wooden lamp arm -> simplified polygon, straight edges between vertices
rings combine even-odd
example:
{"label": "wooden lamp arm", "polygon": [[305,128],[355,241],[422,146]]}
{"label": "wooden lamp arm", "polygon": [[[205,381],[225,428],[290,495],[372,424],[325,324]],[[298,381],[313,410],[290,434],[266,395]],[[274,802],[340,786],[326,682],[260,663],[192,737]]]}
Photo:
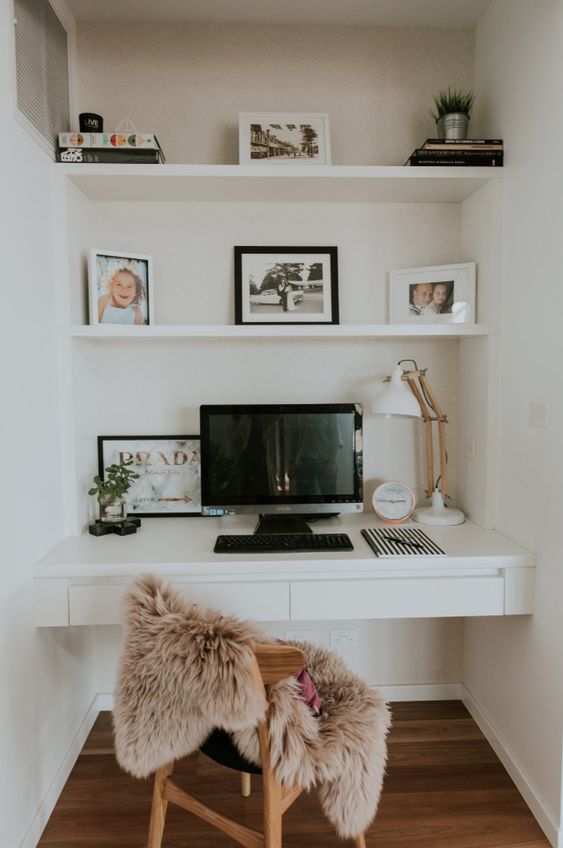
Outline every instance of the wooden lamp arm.
{"label": "wooden lamp arm", "polygon": [[447,465],[446,434],[445,426],[448,421],[439,403],[437,398],[428,381],[424,371],[420,373],[419,380],[434,412],[438,425],[439,464],[440,472],[440,490],[444,501],[449,497],[448,492]]}

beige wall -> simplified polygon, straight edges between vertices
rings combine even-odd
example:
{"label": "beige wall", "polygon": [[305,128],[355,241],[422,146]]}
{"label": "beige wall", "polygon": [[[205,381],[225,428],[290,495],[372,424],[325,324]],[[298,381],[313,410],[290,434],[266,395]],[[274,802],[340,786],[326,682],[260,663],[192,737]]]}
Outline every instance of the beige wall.
{"label": "beige wall", "polygon": [[399,29],[364,27],[152,24],[146,23],[82,23],[78,25],[79,111],[94,111],[103,115],[108,129],[128,115],[140,131],[156,131],[169,162],[228,164],[238,163],[238,113],[242,111],[327,112],[330,118],[333,164],[403,164],[414,148],[436,131],[429,113],[433,93],[446,85],[471,87],[473,78],[473,30]]}

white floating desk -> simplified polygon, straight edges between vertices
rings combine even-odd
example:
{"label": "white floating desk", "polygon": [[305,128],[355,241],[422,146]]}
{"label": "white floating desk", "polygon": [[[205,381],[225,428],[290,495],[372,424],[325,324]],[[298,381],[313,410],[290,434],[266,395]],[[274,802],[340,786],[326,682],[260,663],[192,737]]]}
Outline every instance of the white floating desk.
{"label": "white floating desk", "polygon": [[95,537],[88,534],[64,540],[35,566],[36,626],[119,625],[122,597],[130,580],[147,571],[166,576],[192,600],[243,617],[266,621],[293,621],[514,615],[533,613],[534,556],[494,530],[484,530],[469,522],[457,527],[423,527],[448,555],[444,557],[402,557],[394,559],[377,559],[359,532],[363,527],[378,526],[374,516],[368,513],[314,522],[314,532],[348,532],[354,546],[352,552],[303,554],[215,555],[212,549],[218,533],[252,533],[253,517],[217,518],[146,518],[135,535]]}

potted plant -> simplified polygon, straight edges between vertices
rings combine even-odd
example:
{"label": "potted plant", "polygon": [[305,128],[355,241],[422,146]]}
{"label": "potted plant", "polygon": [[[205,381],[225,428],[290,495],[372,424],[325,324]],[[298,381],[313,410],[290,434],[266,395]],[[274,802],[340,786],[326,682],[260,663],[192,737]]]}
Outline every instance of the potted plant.
{"label": "potted plant", "polygon": [[467,139],[469,120],[475,99],[474,93],[456,89],[449,88],[445,90],[440,90],[434,97],[435,110],[430,113],[436,122],[438,137],[442,139]]}
{"label": "potted plant", "polygon": [[89,489],[88,495],[97,495],[97,499],[100,505],[100,521],[107,523],[115,523],[125,520],[127,513],[124,495],[129,490],[132,481],[141,475],[128,468],[133,464],[133,460],[118,464],[112,464],[105,469],[107,479],[103,480],[99,475],[94,476],[93,481],[95,486]]}

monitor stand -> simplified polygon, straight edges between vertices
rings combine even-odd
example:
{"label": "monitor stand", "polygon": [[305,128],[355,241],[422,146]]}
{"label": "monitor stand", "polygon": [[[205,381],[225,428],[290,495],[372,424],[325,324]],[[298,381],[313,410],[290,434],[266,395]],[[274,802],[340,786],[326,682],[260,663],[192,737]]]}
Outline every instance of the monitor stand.
{"label": "monitor stand", "polygon": [[260,514],[258,522],[254,530],[254,534],[277,534],[314,533],[303,518],[298,515],[272,514]]}

